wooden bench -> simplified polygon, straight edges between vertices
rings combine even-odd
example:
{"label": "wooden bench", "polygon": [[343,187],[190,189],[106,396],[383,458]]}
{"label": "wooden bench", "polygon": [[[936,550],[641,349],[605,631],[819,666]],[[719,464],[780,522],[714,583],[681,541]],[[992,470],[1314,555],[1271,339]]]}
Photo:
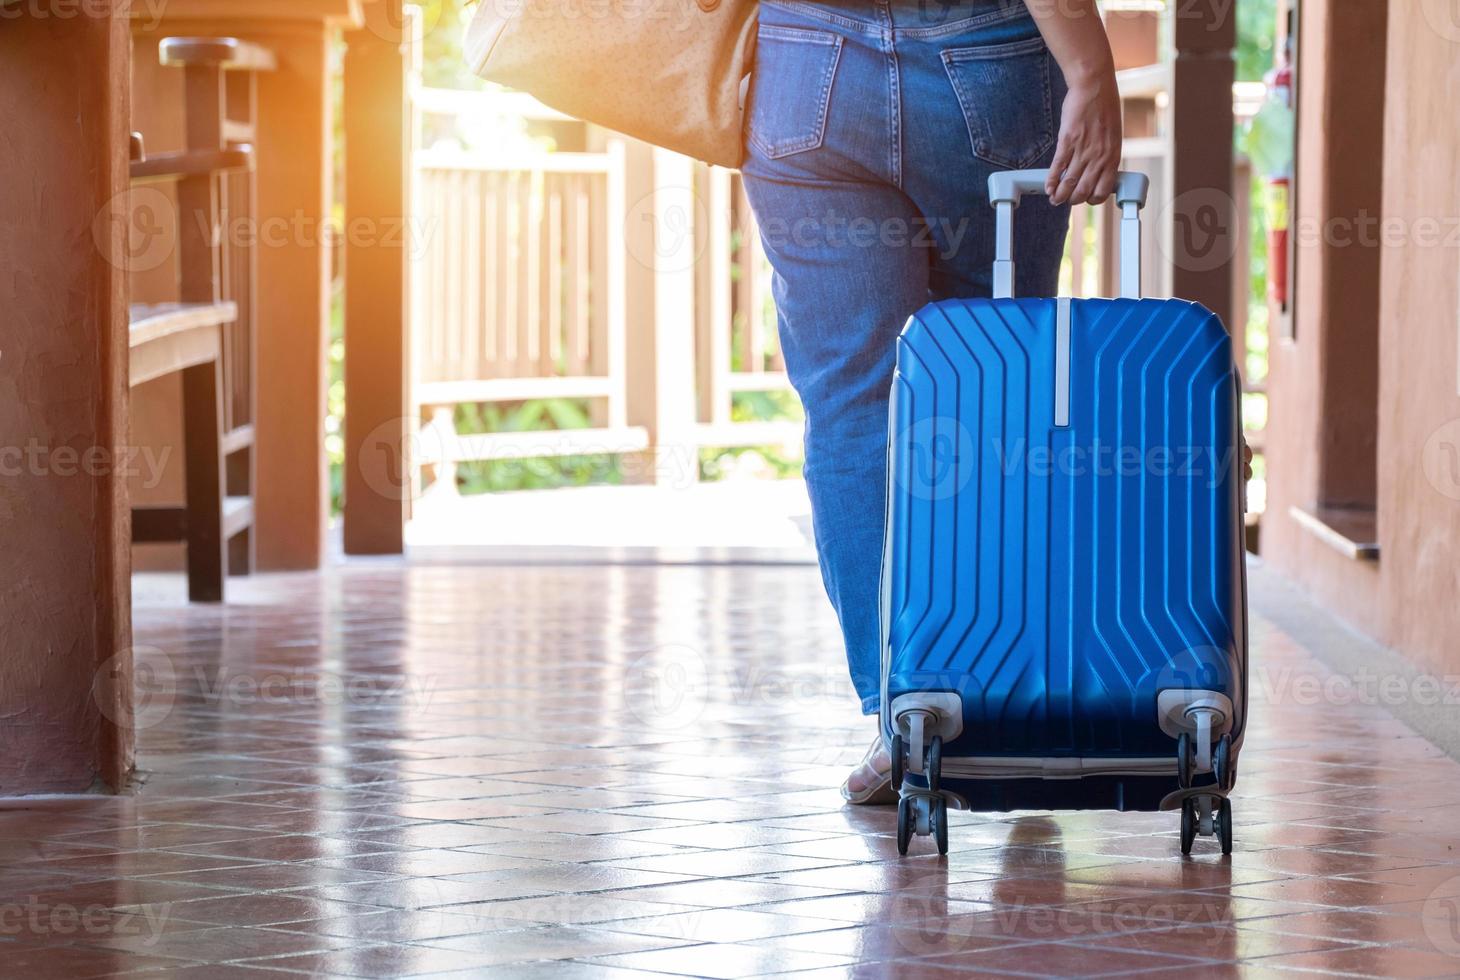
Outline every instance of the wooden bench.
{"label": "wooden bench", "polygon": [[256,90],[250,73],[274,69],[274,58],[266,49],[231,38],[167,38],[160,45],[161,63],[183,69],[187,142],[184,150],[148,156],[141,134],[132,136],[131,173],[133,184],[166,183],[174,184],[178,209],[177,244],[178,302],[132,306],[130,313],[130,384],[134,387],[175,373],[182,377],[185,502],[181,507],[133,507],[133,543],[185,543],[189,598],[200,603],[222,601],[226,574],[246,574],[252,567],[254,408],[256,403],[253,313],[257,276],[252,251],[217,233],[229,201],[233,219],[252,216]]}

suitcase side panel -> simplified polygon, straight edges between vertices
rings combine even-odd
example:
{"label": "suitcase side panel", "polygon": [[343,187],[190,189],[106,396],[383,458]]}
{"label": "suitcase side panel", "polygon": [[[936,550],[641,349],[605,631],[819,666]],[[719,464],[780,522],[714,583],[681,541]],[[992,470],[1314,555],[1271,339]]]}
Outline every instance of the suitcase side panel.
{"label": "suitcase side panel", "polygon": [[1169,756],[1175,743],[1157,727],[1154,700],[1158,689],[1188,686],[1229,692],[1241,712],[1246,630],[1242,613],[1237,390],[1229,337],[1212,315],[1191,304],[1169,301],[1096,300],[1072,302],[1069,427],[1054,426],[1055,301],[975,300],[936,304],[913,318],[900,343],[892,435],[886,671],[888,700],[911,691],[954,691],[964,704],[964,735],[944,750],[956,755]]}
{"label": "suitcase side panel", "polygon": [[1075,533],[1064,538],[1071,610],[1067,647],[1082,678],[1073,708],[1077,743],[1090,744],[1113,710],[1101,700],[1125,700],[1136,742],[1155,751],[1164,747],[1159,737],[1139,738],[1141,732],[1158,734],[1153,699],[1164,688],[1193,688],[1227,693],[1241,718],[1245,715],[1245,617],[1240,581],[1243,557],[1240,512],[1240,411],[1230,338],[1218,319],[1197,305],[1176,301],[1118,300],[1075,303],[1072,328],[1071,427],[1060,436],[1092,453],[1085,473],[1074,467],[1061,468],[1056,495],[1070,504]]}

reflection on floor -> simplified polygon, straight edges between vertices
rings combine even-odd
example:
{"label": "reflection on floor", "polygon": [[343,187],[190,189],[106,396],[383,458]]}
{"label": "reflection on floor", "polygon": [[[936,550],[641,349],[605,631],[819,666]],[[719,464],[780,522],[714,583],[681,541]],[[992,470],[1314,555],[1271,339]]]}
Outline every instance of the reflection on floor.
{"label": "reflection on floor", "polygon": [[225,609],[155,603],[138,609],[142,786],[134,796],[0,802],[0,974],[17,977],[144,975],[198,977],[459,975],[514,978],[737,977],[797,971],[801,977],[1084,976],[1298,976],[1310,971],[1373,976],[1435,977],[1460,975],[1460,767],[1316,664],[1294,637],[1256,619],[1252,725],[1236,798],[1238,853],[1224,861],[1209,840],[1181,859],[1174,814],[953,814],[951,855],[940,860],[923,841],[898,860],[892,810],[844,809],[835,788],[871,733],[851,705],[815,566],[438,566],[378,564],[236,582]]}

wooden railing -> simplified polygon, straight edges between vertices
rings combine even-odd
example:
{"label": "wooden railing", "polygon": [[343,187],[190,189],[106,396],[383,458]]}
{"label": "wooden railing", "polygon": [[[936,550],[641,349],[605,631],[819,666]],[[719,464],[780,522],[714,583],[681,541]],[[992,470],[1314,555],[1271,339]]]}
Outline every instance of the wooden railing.
{"label": "wooden railing", "polygon": [[[632,251],[626,228],[626,143],[615,136],[600,140],[601,149],[578,151],[461,149],[448,136],[444,145],[416,150],[413,227],[416,234],[412,288],[413,399],[422,428],[414,456],[418,466],[434,467],[436,482],[450,490],[456,462],[520,457],[635,453],[652,449],[649,429],[629,419],[626,366],[634,344],[651,342],[646,331],[627,321],[626,262],[657,260]],[[769,273],[737,174],[708,167],[695,168],[696,220],[685,219],[695,235],[694,318],[682,328],[695,331],[696,403],[685,406],[696,446],[744,446],[795,439],[800,423],[739,417],[733,407],[742,392],[789,391],[768,296]],[[593,422],[588,428],[525,433],[459,434],[454,421],[457,404],[510,403],[559,398],[587,402]],[[438,120],[487,115],[561,125],[582,126],[518,93],[464,93],[418,88],[414,105],[430,131],[450,133]]]}
{"label": "wooden railing", "polygon": [[802,424],[792,421],[735,417],[736,397],[747,392],[791,392],[778,338],[775,314],[769,292],[770,270],[739,174],[703,165],[696,168],[696,195],[704,205],[702,224],[697,228],[696,303],[696,371],[700,444],[708,446],[744,446],[785,443],[798,438]]}

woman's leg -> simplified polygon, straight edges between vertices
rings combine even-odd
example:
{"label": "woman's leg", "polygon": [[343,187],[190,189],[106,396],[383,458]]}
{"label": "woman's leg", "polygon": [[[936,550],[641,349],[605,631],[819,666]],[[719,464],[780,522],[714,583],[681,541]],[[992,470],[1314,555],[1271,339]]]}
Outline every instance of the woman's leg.
{"label": "woman's leg", "polygon": [[805,467],[819,560],[827,592],[841,621],[852,680],[865,713],[876,713],[880,695],[879,582],[884,521],[887,414],[897,335],[909,315],[927,302],[930,255],[916,239],[919,210],[896,183],[896,97],[889,52],[880,25],[886,11],[871,3],[842,5],[830,17],[764,4],[747,132],[748,158],[742,173],[774,274],[773,286],[787,370],[806,412]]}
{"label": "woman's leg", "polygon": [[912,221],[915,213],[899,190],[873,183],[825,185],[812,179],[768,178],[751,167],[745,177],[747,193],[762,225],[765,247],[774,270],[774,292],[786,365],[806,413],[805,468],[819,561],[826,589],[842,626],[851,677],[865,714],[879,708],[880,676],[879,578],[884,528],[888,401],[895,358],[896,337],[909,315],[927,302],[929,261],[925,251],[906,245],[888,244],[879,233],[857,241],[833,234],[777,234],[781,218],[791,215],[820,218],[837,214],[867,219],[879,228]]}

